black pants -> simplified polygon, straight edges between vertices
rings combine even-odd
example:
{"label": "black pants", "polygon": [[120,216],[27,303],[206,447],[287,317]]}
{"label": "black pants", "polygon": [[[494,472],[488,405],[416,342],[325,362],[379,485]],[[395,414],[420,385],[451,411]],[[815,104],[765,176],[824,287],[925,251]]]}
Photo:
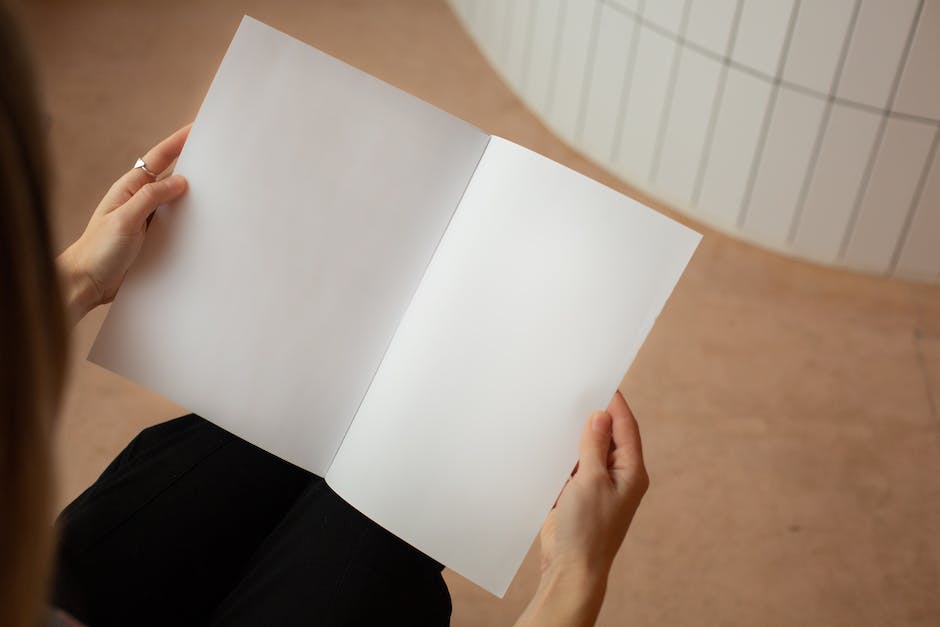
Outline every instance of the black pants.
{"label": "black pants", "polygon": [[59,519],[59,550],[52,602],[92,627],[154,625],[277,625],[447,625],[451,610],[450,597],[441,575],[442,566],[381,528],[338,497],[322,479],[265,452],[192,414],[146,429],[111,463],[98,480],[65,509]]}

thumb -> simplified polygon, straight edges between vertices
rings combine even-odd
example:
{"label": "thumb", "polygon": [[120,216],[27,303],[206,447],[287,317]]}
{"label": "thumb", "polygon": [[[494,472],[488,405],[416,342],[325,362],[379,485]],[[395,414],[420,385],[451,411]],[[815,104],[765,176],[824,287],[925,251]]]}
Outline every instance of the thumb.
{"label": "thumb", "polygon": [[145,225],[147,218],[162,204],[172,201],[181,195],[187,189],[187,183],[184,177],[177,175],[173,175],[162,180],[149,183],[143,186],[123,205],[113,212],[120,215],[133,231],[141,230]]}
{"label": "thumb", "polygon": [[592,414],[588,420],[582,433],[579,450],[580,459],[578,468],[586,468],[607,471],[607,461],[611,443],[612,433],[612,417],[607,411],[599,411]]}

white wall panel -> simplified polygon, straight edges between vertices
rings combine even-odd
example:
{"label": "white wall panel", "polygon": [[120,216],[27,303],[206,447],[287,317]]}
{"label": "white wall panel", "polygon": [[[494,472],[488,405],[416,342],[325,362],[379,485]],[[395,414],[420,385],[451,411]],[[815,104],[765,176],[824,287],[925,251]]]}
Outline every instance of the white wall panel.
{"label": "white wall panel", "polygon": [[650,0],[646,2],[644,9],[644,18],[673,34],[679,34],[680,27],[687,0]]}
{"label": "white wall panel", "polygon": [[[611,0],[609,4],[619,6],[624,8],[630,11],[638,11],[642,0]],[[646,0],[650,2],[654,2],[657,0]]]}
{"label": "white wall panel", "polygon": [[862,0],[831,0],[815,1],[810,0],[801,2],[798,13],[783,75],[784,79],[799,85],[811,88],[823,93],[828,93],[839,61],[852,19],[853,13]]}
{"label": "white wall panel", "polygon": [[669,195],[669,200],[687,204],[691,202],[695,183],[702,157],[711,113],[711,106],[718,86],[721,69],[721,63],[688,48],[681,55],[669,121],[663,143],[660,161],[655,182],[656,186]]}
{"label": "white wall panel", "polygon": [[504,29],[504,39],[501,45],[504,51],[505,58],[503,66],[507,76],[514,84],[518,84],[522,81],[524,69],[528,31],[532,6],[538,0],[511,0],[507,5],[507,23]]}
{"label": "white wall panel", "polygon": [[903,112],[940,120],[940,44],[940,0],[927,0],[917,27],[911,49],[902,75],[894,108]]}
{"label": "white wall panel", "polygon": [[940,278],[940,163],[935,146],[930,167],[915,210],[897,262],[897,271],[907,276],[934,279]]}
{"label": "white wall panel", "polygon": [[648,29],[642,29],[639,35],[631,84],[621,126],[619,146],[615,158],[616,171],[633,180],[643,180],[649,175],[665,98],[669,74],[667,62],[671,63],[674,46],[667,37]]}
{"label": "white wall panel", "polygon": [[907,45],[919,0],[863,0],[852,39],[849,47],[844,71],[838,90],[839,97],[881,108],[888,106],[892,86],[904,51]]}
{"label": "white wall panel", "polygon": [[572,141],[575,137],[585,85],[586,67],[590,51],[594,45],[592,29],[600,9],[598,3],[587,0],[568,0],[565,11],[564,25],[560,45],[560,50],[554,82],[553,99],[547,110],[550,119],[564,138]]}
{"label": "white wall panel", "polygon": [[771,94],[771,84],[734,69],[729,71],[710,151],[705,156],[705,170],[702,189],[699,198],[700,211],[721,227],[731,229],[735,227],[746,189],[748,176],[757,148],[765,112]]}
{"label": "white wall panel", "polygon": [[476,6],[473,12],[473,19],[472,26],[484,52],[491,61],[499,65],[503,61],[500,57],[505,14],[504,3],[493,0],[476,0]]}
{"label": "white wall panel", "polygon": [[562,22],[560,21],[564,7],[561,0],[536,0],[537,4],[535,13],[531,39],[528,52],[529,62],[525,80],[520,89],[523,99],[537,111],[543,114],[547,110],[552,83],[553,58],[557,50],[556,41]]}
{"label": "white wall panel", "polygon": [[784,246],[799,198],[807,168],[823,116],[825,103],[817,98],[782,87],[779,92],[760,162],[753,189],[746,211],[744,227],[760,241],[780,247]]}
{"label": "white wall panel", "polygon": [[867,163],[872,150],[880,121],[880,116],[867,111],[835,105],[829,119],[814,172],[812,174],[807,194],[793,244],[797,250],[814,259],[830,263],[837,261],[841,244],[852,214],[859,188],[864,182]]}
{"label": "white wall panel", "polygon": [[793,6],[793,0],[745,0],[731,57],[737,61],[770,76],[775,76],[782,55],[786,33],[789,25]]}
{"label": "white wall panel", "polygon": [[854,266],[876,272],[887,272],[903,226],[905,218],[913,201],[918,182],[925,167],[933,138],[933,133],[929,132],[920,123],[902,119],[890,119],[887,123],[864,196],[858,210],[857,218],[849,234],[844,260]]}
{"label": "white wall panel", "polygon": [[621,99],[629,63],[634,32],[637,26],[635,21],[622,12],[605,5],[602,10],[597,39],[596,58],[591,70],[590,81],[580,138],[580,144],[587,153],[598,162],[610,160],[615,131],[622,103]]}
{"label": "white wall panel", "polygon": [[715,53],[724,56],[729,44],[732,26],[737,6],[742,0],[692,0],[686,31],[686,39]]}

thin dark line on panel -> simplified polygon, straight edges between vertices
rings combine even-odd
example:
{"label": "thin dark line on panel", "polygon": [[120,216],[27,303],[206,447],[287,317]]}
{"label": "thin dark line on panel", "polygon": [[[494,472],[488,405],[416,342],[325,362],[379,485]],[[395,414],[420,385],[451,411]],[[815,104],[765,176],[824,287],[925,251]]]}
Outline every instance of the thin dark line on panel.
{"label": "thin dark line on panel", "polygon": [[775,81],[771,89],[770,99],[766,108],[759,137],[744,193],[739,210],[737,221],[738,228],[742,228],[746,220],[757,178],[763,158],[770,126],[775,111],[780,89],[780,84],[787,60],[795,28],[796,19],[800,8],[800,0],[794,0],[791,11],[785,37],[775,73]]}
{"label": "thin dark line on panel", "polygon": [[545,111],[546,118],[550,114],[554,103],[555,86],[560,62],[560,52],[567,0],[560,0],[558,11],[558,18],[552,54],[552,66],[547,87]]}
{"label": "thin dark line on panel", "polygon": [[704,183],[705,175],[711,152],[728,76],[730,57],[736,42],[737,33],[743,11],[743,0],[738,0],[731,27],[724,57],[720,59],[722,64],[717,86],[713,100],[706,134],[699,160],[699,164],[694,183],[691,201],[692,207],[697,206]]}
{"label": "thin dark line on panel", "polygon": [[830,97],[826,102],[822,118],[819,125],[809,160],[788,231],[787,244],[793,244],[801,222],[811,182],[814,180],[815,172],[824,139],[826,135],[833,107],[834,97],[840,83],[848,52],[854,34],[862,0],[856,0],[853,9],[830,85]]}
{"label": "thin dark line on panel", "polygon": [[528,83],[534,32],[534,25],[537,18],[537,11],[539,4],[538,0],[530,0],[530,7],[527,26],[526,39],[524,45],[522,67],[520,79],[520,92],[524,93]]}
{"label": "thin dark line on panel", "polygon": [[585,123],[587,105],[589,100],[595,66],[595,59],[600,22],[601,0],[595,0],[590,31],[590,42],[583,75],[583,81],[581,95],[575,129],[575,135],[576,141],[580,141],[582,136]]}
{"label": "thin dark line on panel", "polygon": [[[936,126],[940,126],[940,119],[934,119],[929,117],[897,111],[887,110],[879,110],[876,108],[871,108],[870,110],[892,118],[926,124]],[[847,101],[837,98],[836,102],[857,108],[863,110],[869,110],[863,103],[856,103]]]}
{"label": "thin dark line on panel", "polygon": [[518,4],[515,2],[506,2],[506,7],[503,18],[503,31],[501,40],[499,53],[501,61],[505,63],[508,52],[509,41],[512,35],[513,18],[515,13],[514,9]]}
{"label": "thin dark line on panel", "polygon": [[[930,124],[939,124],[940,120],[920,115],[891,110],[886,108],[855,101],[823,92],[783,79],[778,81],[758,70],[734,60],[730,60],[730,65],[735,69],[772,84],[778,83],[783,87],[825,101],[831,100],[837,104],[880,115],[887,115],[891,117]],[[719,59],[717,55],[695,45],[688,46],[712,58]]]}
{"label": "thin dark line on panel", "polygon": [[[868,190],[875,162],[881,147],[889,116],[883,113],[880,120],[873,146],[868,158],[861,183],[857,192],[838,252],[837,261],[844,261],[849,244],[856,228],[861,205]],[[893,79],[886,104],[886,111],[894,105],[898,90],[901,76],[905,67],[924,5],[924,0],[919,0],[909,31],[906,42]]]}
{"label": "thin dark line on panel", "polygon": [[912,200],[905,216],[904,222],[894,249],[887,273],[894,274],[904,246],[908,238],[914,215],[919,204],[930,172],[934,164],[940,143],[940,127],[935,132],[931,147],[916,186]]}
{"label": "thin dark line on panel", "polygon": [[835,258],[839,261],[843,261],[846,253],[851,236],[854,230],[861,204],[868,189],[876,157],[880,149],[887,122],[887,116],[882,116],[879,123],[868,159],[866,163],[860,183],[853,200],[849,217]]}
{"label": "thin dark line on panel", "polygon": [[[674,49],[663,107],[648,179],[655,184],[657,178],[666,134],[670,119],[673,99],[678,76],[680,63],[684,49],[683,45],[676,45]],[[684,41],[691,9],[692,0],[685,0],[681,19],[679,35],[680,41]]]}
{"label": "thin dark line on panel", "polygon": [[[633,28],[627,62],[625,67],[617,113],[617,119],[615,123],[610,156],[610,161],[615,162],[620,151],[627,106],[630,95],[638,50],[638,46],[643,13],[645,9],[645,0],[638,0],[638,12],[626,12],[626,14],[634,20]],[[623,9],[618,4],[607,2],[608,6]]]}

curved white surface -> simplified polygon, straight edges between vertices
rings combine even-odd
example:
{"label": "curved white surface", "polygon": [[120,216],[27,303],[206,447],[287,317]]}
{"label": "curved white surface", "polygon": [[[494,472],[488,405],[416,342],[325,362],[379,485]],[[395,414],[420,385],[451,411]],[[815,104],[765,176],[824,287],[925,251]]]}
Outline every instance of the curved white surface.
{"label": "curved white surface", "polygon": [[490,61],[523,100],[560,136],[614,173],[699,220],[738,237],[798,257],[869,272],[930,281],[940,281],[940,87],[940,0],[449,0],[460,18]]}

